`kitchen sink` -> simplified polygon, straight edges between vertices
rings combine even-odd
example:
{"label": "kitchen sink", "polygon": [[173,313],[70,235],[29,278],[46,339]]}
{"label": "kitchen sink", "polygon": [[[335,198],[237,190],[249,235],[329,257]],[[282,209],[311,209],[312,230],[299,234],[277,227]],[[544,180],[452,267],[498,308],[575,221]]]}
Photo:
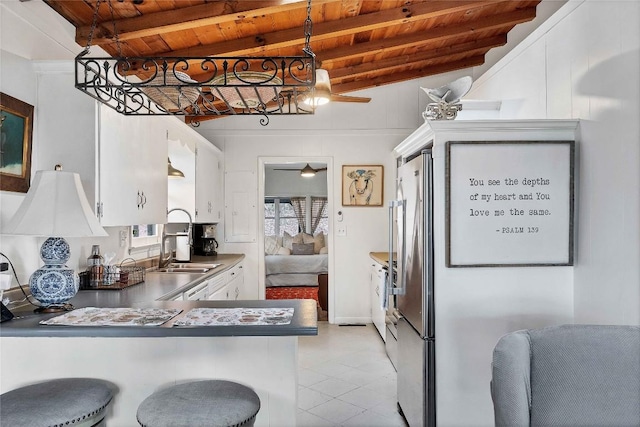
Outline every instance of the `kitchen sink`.
{"label": "kitchen sink", "polygon": [[213,269],[221,265],[223,265],[219,263],[171,263],[167,265],[167,268],[186,268],[190,269],[195,268],[202,268]]}
{"label": "kitchen sink", "polygon": [[200,273],[200,274],[208,272],[211,268],[193,267],[169,267],[165,268],[162,268],[157,270],[157,272],[166,273]]}
{"label": "kitchen sink", "polygon": [[198,273],[202,274],[223,264],[219,263],[171,263],[167,265],[167,267],[158,269],[157,272],[166,273]]}

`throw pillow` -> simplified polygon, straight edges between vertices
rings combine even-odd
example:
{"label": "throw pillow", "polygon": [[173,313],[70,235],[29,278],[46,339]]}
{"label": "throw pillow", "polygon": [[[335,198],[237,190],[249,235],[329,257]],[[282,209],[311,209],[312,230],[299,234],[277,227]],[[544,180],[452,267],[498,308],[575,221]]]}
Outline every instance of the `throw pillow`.
{"label": "throw pillow", "polygon": [[324,246],[326,247],[321,248],[319,252],[319,254],[328,254],[328,247]]}
{"label": "throw pillow", "polygon": [[277,236],[265,236],[265,243],[264,241],[265,249],[265,254],[268,255],[273,255],[277,254],[278,250],[281,246],[278,242]]}
{"label": "throw pillow", "polygon": [[300,233],[302,236],[302,242],[300,242],[306,244],[313,243],[314,243],[314,236],[310,234],[306,233]]}
{"label": "throw pillow", "polygon": [[293,243],[292,246],[293,247],[292,254],[295,255],[312,255],[314,252],[314,247],[313,243],[306,244],[302,243]]}
{"label": "throw pillow", "polygon": [[276,255],[290,255],[291,253],[291,251],[287,248],[280,246],[277,251]]}
{"label": "throw pillow", "polygon": [[325,245],[325,240],[323,232],[320,232],[314,235],[314,251],[315,255],[320,253],[320,249],[324,247]]}
{"label": "throw pillow", "polygon": [[291,250],[292,250],[292,244],[295,243],[303,243],[302,239],[303,239],[302,235],[299,233],[294,236],[292,236],[287,232],[285,231],[283,235],[283,239],[282,246]]}

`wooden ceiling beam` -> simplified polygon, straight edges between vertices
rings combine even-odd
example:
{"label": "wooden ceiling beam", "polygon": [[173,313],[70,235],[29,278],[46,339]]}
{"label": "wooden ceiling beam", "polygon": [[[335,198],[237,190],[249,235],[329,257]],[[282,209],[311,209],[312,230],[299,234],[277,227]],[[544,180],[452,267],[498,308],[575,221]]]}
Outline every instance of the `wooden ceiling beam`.
{"label": "wooden ceiling beam", "polygon": [[365,79],[347,83],[332,85],[332,93],[344,93],[362,90],[380,86],[388,84],[426,77],[432,75],[478,66],[484,64],[484,55],[479,55],[468,58],[443,64],[427,66],[420,69],[397,73],[387,74],[370,79]]}
{"label": "wooden ceiling beam", "polygon": [[[399,25],[464,11],[497,3],[502,0],[455,0],[453,1],[432,1],[342,19],[338,20],[316,23],[313,26],[312,42],[350,35],[365,31],[370,31],[394,25]],[[235,40],[208,45],[198,46],[162,53],[163,56],[169,56],[188,57],[234,55],[238,54],[247,55],[256,55],[269,50],[285,48],[293,46],[302,46],[305,40],[302,28],[292,28],[266,34],[254,35]]]}
{"label": "wooden ceiling beam", "polygon": [[332,81],[340,82],[340,80],[352,78],[368,74],[374,72],[387,71],[434,59],[442,60],[453,55],[464,53],[471,55],[485,54],[489,49],[505,45],[508,37],[504,34],[496,36],[434,49],[409,55],[404,55],[382,60],[372,61],[358,65],[328,70]]}
{"label": "wooden ceiling beam", "polygon": [[[290,2],[284,2],[280,0],[245,0],[236,2],[220,1],[182,8],[152,13],[131,18],[119,19],[115,21],[119,40],[122,41],[184,30],[196,29],[200,27],[225,23],[245,19],[248,15],[257,16],[274,14],[308,7],[306,1]],[[98,45],[113,43],[113,21],[103,21],[97,25],[91,44]],[[86,45],[91,29],[90,24],[76,28],[76,42],[82,46]],[[340,0],[313,0],[313,6],[339,1]],[[228,11],[230,6],[234,8],[232,12]]]}
{"label": "wooden ceiling beam", "polygon": [[536,12],[535,7],[491,16],[470,22],[442,27],[433,28],[427,31],[396,37],[351,45],[328,50],[315,52],[319,61],[323,63],[354,58],[397,50],[446,39],[476,34],[480,32],[501,29],[505,29],[505,33],[516,24],[527,22],[535,18]]}

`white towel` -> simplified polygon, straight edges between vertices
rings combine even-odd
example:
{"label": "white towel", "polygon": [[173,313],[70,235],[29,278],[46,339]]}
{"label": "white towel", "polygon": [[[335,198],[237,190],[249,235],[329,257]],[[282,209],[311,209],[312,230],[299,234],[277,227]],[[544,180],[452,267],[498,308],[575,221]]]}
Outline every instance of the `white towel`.
{"label": "white towel", "polygon": [[385,271],[385,274],[384,274],[380,277],[379,290],[380,305],[383,310],[387,310],[387,304],[388,300],[387,295],[387,277],[390,273],[389,271]]}

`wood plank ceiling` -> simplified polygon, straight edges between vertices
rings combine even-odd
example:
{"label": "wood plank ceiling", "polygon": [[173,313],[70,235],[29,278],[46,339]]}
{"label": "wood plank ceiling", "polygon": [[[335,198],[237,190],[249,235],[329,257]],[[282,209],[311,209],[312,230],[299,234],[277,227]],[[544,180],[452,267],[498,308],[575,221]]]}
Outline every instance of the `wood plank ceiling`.
{"label": "wood plank ceiling", "polygon": [[[518,24],[535,19],[538,0],[521,1],[517,0],[312,0],[312,26],[311,47],[317,57],[318,66],[328,70],[334,95],[475,66],[483,64],[485,55],[491,48],[504,45],[509,31]],[[303,23],[307,13],[307,0],[219,0],[102,0],[97,15],[97,25],[92,41],[113,56],[119,56],[114,34],[114,23],[123,56],[281,56],[301,54],[304,41]],[[76,27],[76,42],[86,47],[97,0],[45,0],[46,3]]]}

